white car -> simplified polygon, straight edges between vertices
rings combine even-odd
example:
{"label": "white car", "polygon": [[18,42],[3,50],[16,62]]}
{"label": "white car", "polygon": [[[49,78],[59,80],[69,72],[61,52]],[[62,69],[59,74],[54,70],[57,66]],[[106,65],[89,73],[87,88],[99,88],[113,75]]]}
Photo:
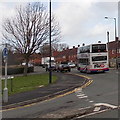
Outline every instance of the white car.
{"label": "white car", "polygon": [[[28,63],[28,67],[32,67],[33,65],[34,64]],[[27,63],[22,63],[23,66],[27,65],[25,64]]]}
{"label": "white car", "polygon": [[68,65],[72,68],[76,67],[77,66],[73,63],[68,63]]}

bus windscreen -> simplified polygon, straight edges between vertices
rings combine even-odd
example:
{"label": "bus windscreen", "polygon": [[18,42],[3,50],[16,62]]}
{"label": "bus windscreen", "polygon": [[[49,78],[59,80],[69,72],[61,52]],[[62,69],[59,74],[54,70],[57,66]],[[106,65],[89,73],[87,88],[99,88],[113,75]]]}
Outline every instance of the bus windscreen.
{"label": "bus windscreen", "polygon": [[93,58],[92,56],[92,61],[102,61],[107,60],[107,56],[94,56]]}

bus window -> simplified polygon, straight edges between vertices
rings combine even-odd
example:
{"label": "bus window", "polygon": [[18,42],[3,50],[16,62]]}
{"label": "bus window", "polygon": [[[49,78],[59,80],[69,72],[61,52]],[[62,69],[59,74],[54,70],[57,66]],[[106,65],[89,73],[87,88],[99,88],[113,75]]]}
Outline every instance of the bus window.
{"label": "bus window", "polygon": [[106,44],[94,44],[96,45],[92,45],[92,53],[105,52],[106,52]]}
{"label": "bus window", "polygon": [[90,46],[83,46],[85,47],[81,47],[79,51],[79,53],[90,53]]}

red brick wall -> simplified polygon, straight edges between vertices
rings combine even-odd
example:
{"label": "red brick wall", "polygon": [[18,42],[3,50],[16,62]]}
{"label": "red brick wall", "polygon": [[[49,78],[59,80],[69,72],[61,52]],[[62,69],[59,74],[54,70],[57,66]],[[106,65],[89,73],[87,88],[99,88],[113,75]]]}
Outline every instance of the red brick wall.
{"label": "red brick wall", "polygon": [[[109,46],[109,58],[112,59],[112,58],[116,58],[117,57],[115,56],[120,57],[120,41],[112,41],[111,43],[110,41],[108,48]],[[117,49],[117,53],[116,51]]]}

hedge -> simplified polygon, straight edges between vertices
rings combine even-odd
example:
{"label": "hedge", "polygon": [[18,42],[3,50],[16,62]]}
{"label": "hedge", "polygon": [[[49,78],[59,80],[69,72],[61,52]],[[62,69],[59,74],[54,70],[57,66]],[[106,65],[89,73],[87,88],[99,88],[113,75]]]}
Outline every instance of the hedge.
{"label": "hedge", "polygon": [[[23,74],[24,72],[24,66],[21,66],[17,65],[19,66],[15,65],[13,66],[8,66],[7,73],[8,75],[17,74]],[[34,72],[34,66],[30,66],[32,67],[28,67],[28,73],[33,72]],[[2,67],[2,75],[5,75],[5,67]]]}

